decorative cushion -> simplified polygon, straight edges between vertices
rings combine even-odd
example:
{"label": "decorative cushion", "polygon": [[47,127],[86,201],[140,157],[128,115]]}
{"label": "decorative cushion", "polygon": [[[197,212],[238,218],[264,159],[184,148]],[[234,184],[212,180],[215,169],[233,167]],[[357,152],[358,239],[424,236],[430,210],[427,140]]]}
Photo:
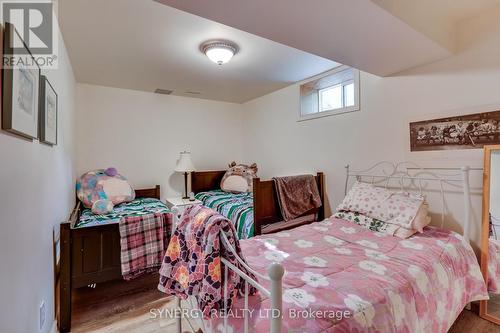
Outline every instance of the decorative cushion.
{"label": "decorative cushion", "polygon": [[[334,217],[349,221],[357,224],[365,228],[373,231],[382,233],[404,239],[408,238],[418,232],[413,229],[408,229],[397,225],[384,222],[364,215],[357,212],[340,211],[335,213]],[[430,223],[430,217],[429,220]]]}
{"label": "decorative cushion", "polygon": [[113,205],[134,200],[135,198],[135,192],[131,185],[128,182],[126,178],[116,172],[115,168],[109,168],[105,170],[101,169],[88,172],[82,175],[77,181],[76,186],[78,198],[86,208],[92,208],[94,203],[99,200],[107,200],[111,201]]}
{"label": "decorative cushion", "polygon": [[253,192],[253,178],[257,177],[257,165],[254,163],[250,166],[242,164],[237,164],[233,160],[233,162],[229,164],[229,168],[226,172],[221,181],[221,189],[226,192],[236,193]]}
{"label": "decorative cushion", "polygon": [[422,232],[424,227],[430,224],[431,220],[431,219],[428,212],[428,204],[424,201],[417,212],[416,216],[415,217],[412,221],[410,227],[412,229]]}
{"label": "decorative cushion", "polygon": [[395,192],[369,184],[360,182],[356,182],[351,189],[341,204],[337,207],[337,211],[353,211],[384,222],[397,225],[409,229],[413,229],[421,231],[428,221],[426,219],[428,211],[422,195],[405,192]]}
{"label": "decorative cushion", "polygon": [[93,214],[100,215],[105,215],[111,213],[113,210],[114,206],[112,201],[104,199],[100,200],[98,200],[93,203],[92,208],[91,210]]}

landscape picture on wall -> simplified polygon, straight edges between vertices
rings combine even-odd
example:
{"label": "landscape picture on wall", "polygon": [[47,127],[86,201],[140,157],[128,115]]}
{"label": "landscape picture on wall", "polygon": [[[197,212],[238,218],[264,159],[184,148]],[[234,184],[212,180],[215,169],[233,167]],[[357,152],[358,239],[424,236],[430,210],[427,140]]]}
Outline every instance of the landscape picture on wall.
{"label": "landscape picture on wall", "polygon": [[43,74],[40,79],[40,95],[39,99],[40,103],[39,108],[40,116],[39,114],[40,121],[39,128],[40,138],[39,136],[40,142],[50,145],[57,145],[57,95],[54,89],[46,77]]}
{"label": "landscape picture on wall", "polygon": [[[33,61],[33,67],[20,62],[15,66],[5,66],[2,71],[3,73],[3,101],[2,128],[5,130],[29,139],[36,139],[38,136],[38,106],[39,84],[40,70],[29,50],[12,24],[5,22],[4,47],[4,53],[10,57],[15,57],[21,55],[28,55]],[[12,48],[11,45],[22,45],[22,52]]]}
{"label": "landscape picture on wall", "polygon": [[485,145],[496,144],[500,144],[500,111],[480,113],[415,122],[410,123],[410,141],[411,151],[447,150],[456,149],[480,149]]}

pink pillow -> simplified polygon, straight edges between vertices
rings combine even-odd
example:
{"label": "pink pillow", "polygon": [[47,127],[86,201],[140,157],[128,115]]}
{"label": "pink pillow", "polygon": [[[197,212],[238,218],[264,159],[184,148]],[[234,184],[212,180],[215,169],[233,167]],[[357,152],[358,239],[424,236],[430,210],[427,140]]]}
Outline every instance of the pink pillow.
{"label": "pink pillow", "polygon": [[356,182],[346,196],[341,204],[337,207],[337,211],[353,211],[385,222],[403,227],[407,229],[414,229],[422,232],[423,227],[429,223],[427,218],[428,211],[427,204],[424,204],[424,198],[422,195],[405,192],[396,192],[369,184],[360,182]]}

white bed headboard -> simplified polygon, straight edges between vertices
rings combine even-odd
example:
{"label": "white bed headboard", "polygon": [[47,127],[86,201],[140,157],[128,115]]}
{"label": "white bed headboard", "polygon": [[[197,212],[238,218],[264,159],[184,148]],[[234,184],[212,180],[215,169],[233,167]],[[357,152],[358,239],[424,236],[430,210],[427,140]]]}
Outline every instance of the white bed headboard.
{"label": "white bed headboard", "polygon": [[483,170],[480,168],[472,168],[465,166],[455,168],[433,167],[422,167],[413,162],[406,162],[394,163],[386,161],[381,161],[366,169],[355,171],[351,170],[349,165],[346,165],[345,195],[347,193],[350,180],[354,179],[360,181],[370,183],[376,186],[382,186],[388,188],[398,188],[403,191],[414,191],[422,193],[433,184],[437,185],[441,195],[441,227],[444,227],[444,222],[446,210],[445,196],[447,192],[444,188],[445,184],[460,189],[463,194],[464,212],[463,231],[463,235],[466,240],[470,240],[471,214],[471,195],[469,175],[471,170]]}

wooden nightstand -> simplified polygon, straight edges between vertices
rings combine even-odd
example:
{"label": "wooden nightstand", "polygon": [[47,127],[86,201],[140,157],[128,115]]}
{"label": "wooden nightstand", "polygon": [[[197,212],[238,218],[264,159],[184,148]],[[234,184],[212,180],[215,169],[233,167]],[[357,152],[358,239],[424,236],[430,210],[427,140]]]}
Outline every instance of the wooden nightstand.
{"label": "wooden nightstand", "polygon": [[186,209],[194,205],[199,205],[203,203],[199,200],[195,199],[194,201],[190,201],[189,199],[183,199],[179,197],[173,197],[171,198],[167,198],[166,203],[167,207],[173,211],[175,212],[175,226],[176,226],[180,217],[184,211]]}

